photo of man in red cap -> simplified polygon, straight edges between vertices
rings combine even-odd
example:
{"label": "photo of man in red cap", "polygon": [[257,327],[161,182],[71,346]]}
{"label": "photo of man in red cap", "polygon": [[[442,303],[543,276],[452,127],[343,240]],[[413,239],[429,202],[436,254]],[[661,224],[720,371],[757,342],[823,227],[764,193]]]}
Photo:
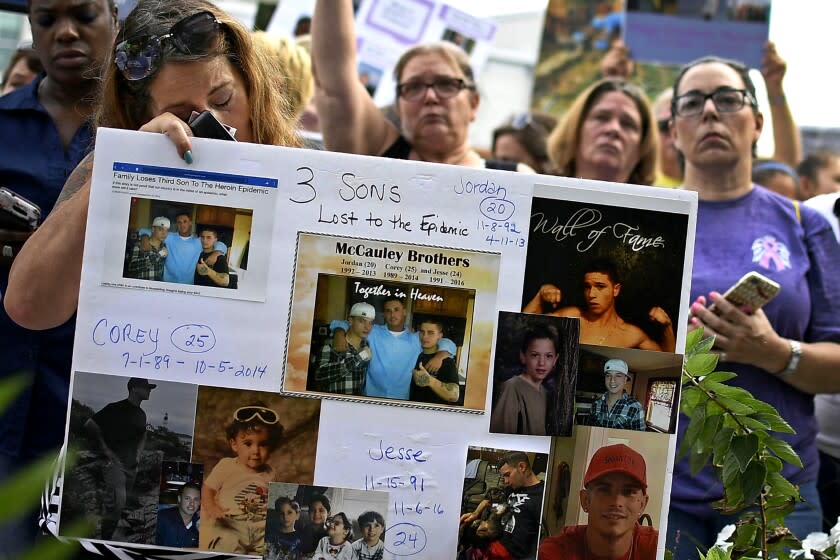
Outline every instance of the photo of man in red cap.
{"label": "photo of man in red cap", "polygon": [[641,526],[638,522],[648,503],[645,460],[642,455],[624,444],[616,444],[602,447],[596,451],[587,467],[580,496],[581,507],[588,513],[588,524],[566,527],[557,534],[544,540],[540,546],[538,559],[546,560],[655,560],[658,531],[652,527]]}

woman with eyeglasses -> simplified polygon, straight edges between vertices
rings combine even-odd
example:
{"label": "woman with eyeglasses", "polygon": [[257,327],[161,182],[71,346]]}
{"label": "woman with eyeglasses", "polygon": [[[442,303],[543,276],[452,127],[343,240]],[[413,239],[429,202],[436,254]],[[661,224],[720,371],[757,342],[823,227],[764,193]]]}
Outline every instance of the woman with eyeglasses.
{"label": "woman with eyeglasses", "polygon": [[[126,19],[116,39],[113,55],[106,66],[102,83],[101,102],[94,125],[166,134],[187,164],[193,161],[188,120],[193,112],[211,111],[221,123],[237,129],[236,140],[265,144],[297,146],[298,139],[281,97],[270,62],[253,47],[249,33],[238,21],[205,0],[141,0]],[[13,267],[4,303],[9,315],[19,324],[32,329],[48,328],[69,318],[77,307],[82,254],[93,161],[92,156],[85,159],[68,179],[55,210],[25,246]]]}
{"label": "woman with eyeglasses", "polygon": [[[29,0],[27,6],[35,52],[44,71],[27,84],[0,97],[0,185],[40,207],[42,219],[51,211],[68,176],[91,148],[92,130],[89,120],[95,108],[94,100],[99,75],[117,30],[117,11],[112,0]],[[0,309],[0,379],[22,372],[32,374],[31,383],[0,419],[0,481],[4,481],[12,472],[25,467],[33,460],[57,449],[63,440],[75,324],[70,319],[72,311],[49,325],[57,328],[41,333],[33,333],[13,323],[14,316]],[[28,228],[10,226],[0,226],[0,298],[8,296],[10,267],[22,246],[33,232]],[[34,513],[21,523],[7,523],[0,528],[0,550],[12,557],[19,557],[34,539],[37,525]],[[50,266],[48,275],[58,276]]]}
{"label": "woman with eyeglasses", "polygon": [[524,163],[532,168],[538,173],[551,173],[551,166],[547,151],[547,137],[557,124],[557,119],[551,115],[534,111],[517,114],[492,132],[492,153],[495,160],[500,160]]}
{"label": "woman with eyeglasses", "polygon": [[[756,106],[755,89],[746,67],[739,63],[708,56],[683,67],[673,87],[671,135],[685,162],[684,188],[698,192],[699,202],[692,281],[692,299],[689,330],[704,326],[706,335],[714,335],[723,370],[738,373],[730,383],[748,389],[755,397],[773,405],[797,433],[781,435],[800,456],[804,468],[785,463],[782,474],[798,486],[804,499],[786,519],[786,526],[801,539],[821,527],[821,508],[816,486],[818,468],[813,393],[840,391],[840,292],[840,251],[828,222],[815,212],[751,182],[754,146],[765,122]],[[709,504],[723,495],[709,467],[693,477],[686,457],[675,465],[668,525],[668,548],[676,550],[676,560],[696,558],[696,545],[711,546],[723,525],[734,523],[736,516],[723,516]],[[750,315],[728,302],[720,295],[748,271],[756,271],[780,283],[780,295]],[[684,416],[680,424],[680,440],[689,422]]]}
{"label": "woman with eyeglasses", "polygon": [[548,138],[548,153],[558,175],[588,179],[644,185],[651,185],[654,180],[657,166],[658,134],[649,103],[644,94],[638,87],[621,79],[609,78],[595,83],[579,95]]}
{"label": "woman with eyeglasses", "polygon": [[358,76],[356,60],[356,43],[352,2],[348,0],[332,1],[318,0],[313,17],[312,54],[316,83],[316,100],[326,149],[342,152],[470,166],[528,171],[527,166],[501,162],[485,161],[470,145],[468,135],[470,123],[475,119],[480,99],[467,54],[456,45],[446,42],[418,45],[404,52],[395,66],[394,76],[397,83],[395,107],[399,117],[400,128],[391,123],[376,106]]}

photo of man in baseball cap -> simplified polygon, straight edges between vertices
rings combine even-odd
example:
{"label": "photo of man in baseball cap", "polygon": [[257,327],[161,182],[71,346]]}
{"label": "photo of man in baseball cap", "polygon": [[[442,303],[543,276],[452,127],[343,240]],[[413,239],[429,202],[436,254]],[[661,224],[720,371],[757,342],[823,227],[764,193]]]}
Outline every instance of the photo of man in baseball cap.
{"label": "photo of man in baseball cap", "polygon": [[320,360],[315,374],[318,390],[325,392],[352,395],[363,395],[369,362],[373,355],[372,351],[366,340],[373,326],[373,322],[376,316],[376,310],[370,303],[358,302],[351,307],[348,318],[349,327],[346,336],[346,351],[338,351],[333,348],[332,340],[328,340],[321,349]]}
{"label": "photo of man in baseball cap", "polygon": [[586,470],[580,495],[581,506],[588,515],[588,524],[566,527],[557,534],[541,542],[538,559],[543,560],[573,560],[600,559],[655,560],[658,537],[658,531],[652,527],[640,526],[639,520],[648,503],[646,472],[646,463],[642,455],[624,444],[603,446],[595,452]]}
{"label": "photo of man in baseball cap", "polygon": [[604,366],[604,382],[606,391],[593,402],[589,417],[586,424],[592,426],[611,428],[638,430],[642,431],[646,430],[645,414],[640,402],[632,395],[625,392],[625,386],[631,378],[627,362],[621,359],[614,358],[608,360]]}

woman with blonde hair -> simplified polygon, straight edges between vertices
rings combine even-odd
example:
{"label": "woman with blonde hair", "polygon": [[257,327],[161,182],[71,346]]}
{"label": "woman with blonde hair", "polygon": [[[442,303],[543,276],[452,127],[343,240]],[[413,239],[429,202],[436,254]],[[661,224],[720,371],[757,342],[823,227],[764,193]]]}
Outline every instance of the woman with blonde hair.
{"label": "woman with blonde hair", "polygon": [[[95,125],[165,134],[174,144],[180,156],[189,164],[193,161],[190,129],[187,122],[193,112],[211,111],[220,122],[236,129],[237,141],[297,147],[299,141],[275,80],[272,67],[253,45],[249,31],[235,19],[206,0],[141,0],[123,23],[104,73],[100,106],[95,118]],[[93,161],[92,153],[80,163],[67,180],[54,211],[24,246],[13,265],[4,299],[5,308],[12,319],[28,329],[45,329],[62,323],[74,313],[77,306]]]}
{"label": "woman with blonde hair", "polygon": [[257,49],[263,49],[271,63],[276,65],[275,74],[291,115],[297,120],[310,102],[314,93],[314,84],[310,54],[307,49],[294,39],[272,35],[262,31],[258,31],[251,34]]}
{"label": "woman with blonde hair", "polygon": [[548,154],[560,176],[645,185],[653,184],[657,168],[658,134],[649,103],[641,90],[636,86],[622,80],[610,78],[599,81],[581,93],[548,138]]}

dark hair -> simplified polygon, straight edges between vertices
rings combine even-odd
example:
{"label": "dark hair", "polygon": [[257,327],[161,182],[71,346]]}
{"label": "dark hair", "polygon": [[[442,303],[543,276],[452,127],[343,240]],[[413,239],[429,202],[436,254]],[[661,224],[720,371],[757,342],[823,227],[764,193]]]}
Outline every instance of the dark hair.
{"label": "dark hair", "polygon": [[206,232],[212,232],[218,240],[219,234],[217,228],[213,226],[208,225],[206,226],[202,226],[199,230],[199,234]]}
{"label": "dark hair", "polygon": [[555,347],[555,351],[559,352],[560,348],[560,337],[559,332],[555,326],[545,323],[536,323],[528,328],[524,334],[520,349],[523,354],[526,353],[531,343],[536,340],[545,339],[549,339]]}
{"label": "dark hair", "polygon": [[300,505],[289,497],[287,496],[280,496],[275,500],[274,505],[274,510],[279,510],[282,505],[287,504],[296,512],[300,513]]}
{"label": "dark hair", "polygon": [[395,301],[399,302],[405,309],[406,305],[404,299],[400,297],[394,296],[387,296],[383,301],[383,308],[388,302]]}
{"label": "dark hair", "polygon": [[828,166],[833,159],[840,157],[839,153],[829,150],[823,149],[814,152],[810,154],[802,160],[797,167],[797,172],[800,177],[807,177],[811,180],[815,181],[819,170]]}
{"label": "dark hair", "polygon": [[342,523],[348,531],[348,533],[344,540],[349,541],[353,540],[352,524],[344,512],[339,512],[332,516],[331,515],[331,519],[338,517],[342,519]]}
{"label": "dark hair", "polygon": [[379,523],[385,529],[385,522],[384,518],[380,513],[373,511],[366,511],[359,516],[357,520],[360,528],[364,528],[364,526],[370,523],[375,522]]}
{"label": "dark hair", "polygon": [[[695,66],[706,64],[716,63],[725,65],[733,69],[741,78],[747,91],[751,97],[753,103],[756,99],[756,89],[754,83],[749,75],[749,67],[738,61],[715,56],[705,56],[694,60],[681,67],[673,85],[673,94],[671,104],[671,111],[672,115],[676,114],[675,110],[679,87],[681,81],[686,73]],[[757,106],[751,102],[752,111],[758,112]]]}
{"label": "dark hair", "polygon": [[[284,432],[284,428],[280,422],[272,424],[267,424],[261,420],[259,416],[255,416],[246,422],[242,422],[235,419],[229,424],[225,428],[226,435],[228,440],[235,439],[240,432],[267,430],[268,437],[267,442],[272,450],[276,449],[280,444]],[[258,401],[250,404],[253,406],[268,408],[264,403]]]}
{"label": "dark hair", "polygon": [[[497,141],[500,136],[507,135],[513,135],[521,145],[539,164],[536,170],[540,174],[548,171],[549,158],[547,148],[547,138],[557,123],[557,119],[552,115],[535,111],[531,111],[523,115],[514,116],[500,126],[493,130],[492,137],[492,151],[495,155]],[[523,117],[527,120],[521,125],[518,120]]]}
{"label": "dark hair", "polygon": [[[262,144],[297,146],[299,142],[283,92],[277,85],[277,77],[270,59],[262,55],[262,51],[254,47],[249,31],[237,20],[208,0],[140,0],[124,20],[115,40],[115,46],[124,40],[151,35],[164,36],[178,22],[189,16],[206,11],[210,12],[222,25],[221,39],[211,52],[202,54],[183,54],[168,44],[164,48],[162,65],[168,62],[187,62],[224,56],[243,80],[248,99],[249,117],[254,142]],[[150,115],[150,88],[155,76],[133,81],[128,81],[115,66],[113,49],[104,67],[99,103],[94,121],[95,127],[104,126],[123,129],[136,130],[156,115]]]}
{"label": "dark hair", "polygon": [[190,213],[186,211],[180,211],[175,214],[176,221],[178,217],[182,215],[187,216],[192,222],[192,218],[191,213]]}
{"label": "dark hair", "polygon": [[3,80],[0,89],[5,87],[8,83],[12,69],[21,60],[25,60],[27,66],[30,71],[37,74],[43,71],[43,66],[35,50],[30,47],[19,47],[12,55],[3,73]]}
{"label": "dark hair", "polygon": [[[722,64],[731,68],[739,75],[751,99],[750,105],[753,113],[758,113],[758,110],[755,84],[749,75],[749,67],[738,61],[711,55],[699,58],[692,61],[681,67],[673,85],[673,93],[671,101],[671,119],[674,119],[676,115],[676,108],[679,86],[685,74],[694,67],[704,64]],[[684,156],[681,151],[677,149],[678,159],[681,169],[684,169],[685,161]],[[757,144],[755,141],[752,146],[752,155],[754,159],[757,155]]]}
{"label": "dark hair", "polygon": [[532,468],[527,454],[521,451],[511,451],[502,456],[497,465],[500,469],[504,464],[516,468],[520,462],[524,462],[529,472]]}
{"label": "dark hair", "polygon": [[425,317],[418,321],[418,326],[422,326],[422,324],[427,323],[436,325],[442,334],[445,332],[445,324],[443,320],[437,317]]}
{"label": "dark hair", "polygon": [[183,485],[179,493],[179,495],[183,495],[184,490],[189,489],[187,488],[192,489],[198,491],[199,493],[201,492],[201,488],[200,484],[194,481],[189,481]]}
{"label": "dark hair", "polygon": [[309,499],[308,504],[308,508],[311,510],[314,503],[319,502],[323,505],[328,512],[332,511],[331,510],[331,506],[330,501],[325,495],[321,494],[316,494]]}
{"label": "dark hair", "polygon": [[[107,4],[109,9],[113,14],[117,14],[117,8],[114,0],[107,0]],[[32,0],[27,0],[25,5],[27,14],[31,16],[31,6]]]}
{"label": "dark hair", "polygon": [[752,181],[760,185],[765,186],[768,181],[778,175],[785,175],[789,177],[793,180],[795,188],[795,195],[797,199],[801,199],[801,192],[799,175],[796,170],[784,163],[769,159],[762,159],[754,162],[752,170]]}
{"label": "dark hair", "polygon": [[602,258],[596,258],[587,262],[583,269],[583,274],[592,273],[596,272],[606,274],[610,279],[613,284],[620,284],[622,280],[618,267],[615,262],[611,259],[604,257]]}

